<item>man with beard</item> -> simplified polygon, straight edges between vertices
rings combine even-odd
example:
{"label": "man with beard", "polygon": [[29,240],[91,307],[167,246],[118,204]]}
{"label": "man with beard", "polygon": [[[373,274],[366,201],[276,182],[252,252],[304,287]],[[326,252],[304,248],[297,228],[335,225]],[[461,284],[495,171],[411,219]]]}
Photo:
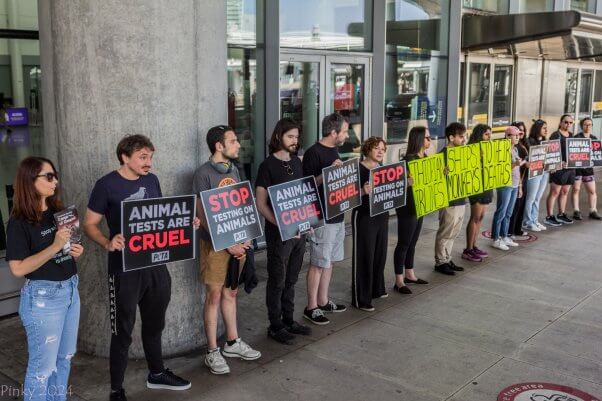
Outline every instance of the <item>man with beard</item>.
{"label": "man with beard", "polygon": [[[186,390],[191,386],[190,382],[179,377],[163,366],[161,338],[165,323],[165,316],[171,295],[171,279],[165,264],[150,268],[124,272],[122,262],[122,251],[125,246],[125,240],[121,232],[121,201],[162,197],[158,178],[150,172],[153,154],[155,149],[150,139],[142,135],[131,135],[123,138],[119,143],[116,151],[121,167],[99,179],[96,183],[90,197],[84,223],[84,229],[88,237],[108,251],[109,288],[111,328],[112,334],[110,348],[111,401],[122,401],[126,400],[123,384],[136,316],[136,306],[139,306],[142,325],[142,340],[149,371],[146,387],[154,389]],[[100,224],[104,216],[107,221],[110,235],[108,239],[100,229]],[[194,225],[198,228],[199,220],[195,219]]]}
{"label": "man with beard", "polygon": [[301,159],[296,155],[299,145],[299,127],[292,119],[284,118],[277,123],[274,129],[269,146],[270,156],[259,165],[256,183],[257,206],[259,211],[265,218],[265,235],[267,246],[267,267],[268,277],[266,291],[266,301],[270,325],[267,332],[269,337],[283,344],[292,344],[296,334],[303,335],[311,335],[311,328],[300,324],[293,319],[295,287],[302,266],[305,249],[305,235],[300,235],[286,241],[282,241],[267,191],[268,187],[303,178],[303,169]]}
{"label": "man with beard", "polygon": [[[206,288],[206,295],[204,307],[204,323],[208,349],[204,362],[211,372],[216,375],[229,373],[230,369],[223,356],[252,360],[260,359],[261,353],[253,349],[239,337],[237,329],[236,311],[237,307],[236,300],[237,291],[225,286],[228,268],[231,256],[239,260],[240,266],[244,266],[246,255],[246,251],[250,246],[250,240],[216,252],[213,248],[201,202],[197,201],[198,216],[201,220],[200,241],[200,250],[201,278]],[[193,191],[197,194],[203,191],[233,184],[240,182],[240,175],[233,161],[239,154],[240,144],[232,127],[221,125],[212,128],[208,131],[206,140],[210,151],[212,155],[207,162],[196,170],[193,181]],[[217,343],[217,325],[220,306],[226,330],[226,342],[221,353]]]}
{"label": "man with beard", "polygon": [[[324,316],[324,312],[342,312],[346,310],[346,306],[336,304],[328,298],[328,294],[333,262],[342,261],[344,257],[344,242],[345,236],[344,213],[326,221],[325,225],[315,230],[310,236],[310,264],[307,276],[307,292],[308,304],[304,312],[304,317],[313,323],[319,325],[325,325],[329,323],[329,319]],[[316,181],[321,199],[323,210],[326,208],[324,199],[322,169],[329,166],[342,164],[337,148],[346,142],[348,137],[349,123],[344,117],[336,113],[325,116],[322,122],[322,138],[308,149],[303,156],[303,176],[312,175],[316,177]]]}

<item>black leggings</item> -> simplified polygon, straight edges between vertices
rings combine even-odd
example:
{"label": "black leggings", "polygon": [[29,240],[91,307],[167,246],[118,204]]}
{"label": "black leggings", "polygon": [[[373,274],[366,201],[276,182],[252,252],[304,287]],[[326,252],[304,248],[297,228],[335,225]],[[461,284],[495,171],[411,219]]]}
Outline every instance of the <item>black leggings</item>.
{"label": "black leggings", "polygon": [[399,275],[404,273],[405,268],[414,268],[414,262],[415,249],[422,227],[423,217],[417,218],[413,209],[406,206],[396,209],[398,234],[398,241],[394,253],[394,266],[395,274]]}

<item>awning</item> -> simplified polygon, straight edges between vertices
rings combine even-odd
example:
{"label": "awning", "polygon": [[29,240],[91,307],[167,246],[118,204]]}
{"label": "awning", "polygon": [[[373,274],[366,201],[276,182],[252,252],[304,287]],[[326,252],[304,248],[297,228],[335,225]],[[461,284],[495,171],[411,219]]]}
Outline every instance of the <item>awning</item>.
{"label": "awning", "polygon": [[485,16],[468,14],[463,16],[462,49],[469,52],[480,52],[498,54],[503,53],[511,55],[526,57],[541,57],[554,60],[581,60],[602,61],[602,18],[595,15],[573,11],[558,11],[554,12]]}

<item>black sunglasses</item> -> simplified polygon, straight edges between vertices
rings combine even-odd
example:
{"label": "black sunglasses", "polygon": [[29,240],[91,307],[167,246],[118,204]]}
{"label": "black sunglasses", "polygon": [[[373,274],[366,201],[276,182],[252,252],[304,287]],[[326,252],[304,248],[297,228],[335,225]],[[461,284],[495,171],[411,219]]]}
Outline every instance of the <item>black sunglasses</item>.
{"label": "black sunglasses", "polygon": [[286,172],[289,176],[291,176],[295,173],[294,172],[290,164],[285,162],[282,162],[282,166],[285,168]]}
{"label": "black sunglasses", "polygon": [[52,182],[54,178],[55,179],[58,181],[59,177],[57,172],[48,172],[48,173],[37,175],[36,178],[39,177],[44,177],[46,178],[48,182]]}
{"label": "black sunglasses", "polygon": [[429,141],[431,141],[431,137],[429,136],[425,136],[425,139]]}

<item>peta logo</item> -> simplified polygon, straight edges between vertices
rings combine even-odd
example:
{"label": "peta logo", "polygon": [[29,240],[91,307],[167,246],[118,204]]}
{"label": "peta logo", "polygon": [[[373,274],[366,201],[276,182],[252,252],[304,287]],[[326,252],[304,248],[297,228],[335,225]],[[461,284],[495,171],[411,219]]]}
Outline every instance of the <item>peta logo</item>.
{"label": "peta logo", "polygon": [[298,229],[300,233],[302,233],[310,230],[311,227],[310,222],[306,222],[299,224],[299,225]]}
{"label": "peta logo", "polygon": [[504,389],[498,396],[497,401],[601,401],[598,397],[592,396],[580,390],[567,386],[548,383],[536,383],[521,383],[510,386]]}
{"label": "peta logo", "polygon": [[234,240],[238,242],[241,241],[245,240],[247,238],[247,234],[246,231],[242,231],[234,233]]}
{"label": "peta logo", "polygon": [[164,262],[169,261],[170,258],[169,251],[163,251],[159,252],[155,252],[151,254],[152,259],[152,263],[160,262]]}

